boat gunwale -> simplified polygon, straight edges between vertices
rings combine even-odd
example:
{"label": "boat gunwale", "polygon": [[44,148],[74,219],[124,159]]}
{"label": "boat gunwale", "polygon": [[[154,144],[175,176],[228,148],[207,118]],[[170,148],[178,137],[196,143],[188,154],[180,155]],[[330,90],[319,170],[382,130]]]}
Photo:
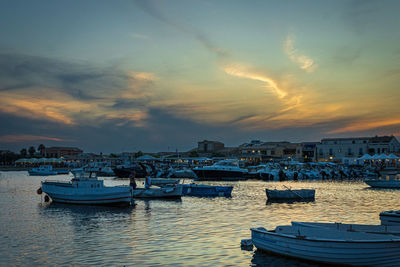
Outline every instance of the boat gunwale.
{"label": "boat gunwale", "polygon": [[340,239],[336,239],[322,238],[306,236],[297,236],[293,234],[290,234],[278,233],[273,230],[267,231],[269,230],[264,230],[256,228],[250,228],[251,231],[258,232],[264,234],[281,237],[292,239],[301,240],[305,240],[315,242],[324,242],[345,243],[400,243],[400,238],[393,239],[389,239],[365,240],[358,240]]}

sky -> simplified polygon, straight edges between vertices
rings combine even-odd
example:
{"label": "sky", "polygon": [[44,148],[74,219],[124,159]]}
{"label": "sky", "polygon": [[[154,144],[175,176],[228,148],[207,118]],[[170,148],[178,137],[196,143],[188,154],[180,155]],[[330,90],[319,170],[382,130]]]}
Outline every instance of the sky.
{"label": "sky", "polygon": [[400,135],[400,0],[313,0],[246,1],[240,0],[148,0],[22,1],[18,0],[0,1],[0,148],[15,151],[32,146],[74,146],[89,152],[117,153],[127,151],[185,151],[197,147],[197,142],[205,139],[223,142],[227,146],[236,146],[252,140],[301,142],[319,141],[323,138],[386,135]]}

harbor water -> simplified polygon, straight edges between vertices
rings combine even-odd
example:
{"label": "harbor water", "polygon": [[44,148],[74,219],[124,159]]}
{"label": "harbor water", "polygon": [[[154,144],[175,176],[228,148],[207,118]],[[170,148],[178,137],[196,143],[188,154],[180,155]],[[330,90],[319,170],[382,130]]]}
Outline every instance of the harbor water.
{"label": "harbor water", "polygon": [[[284,182],[247,181],[233,182],[202,182],[202,184],[227,185],[234,185],[231,198],[219,197],[213,198],[184,197],[180,200],[135,200],[135,205],[127,208],[93,206],[67,205],[43,202],[43,196],[36,193],[43,179],[71,179],[70,175],[63,175],[46,177],[30,176],[24,171],[14,172],[0,172],[0,266],[86,266],[90,265],[101,266],[319,266],[316,264],[308,263],[264,253],[256,250],[242,250],[240,244],[240,240],[250,238],[250,227],[263,227],[269,229],[295,221],[309,221],[355,223],[379,224],[379,213],[384,210],[399,210],[400,190],[371,189],[361,181],[347,182],[314,181]],[[284,185],[293,189],[311,188],[316,190],[316,197],[314,202],[278,203],[267,203],[265,188],[285,189]],[[116,180],[104,177],[106,185],[128,184],[128,180]],[[144,182],[139,179],[139,187]],[[186,184],[193,180],[184,180]]]}

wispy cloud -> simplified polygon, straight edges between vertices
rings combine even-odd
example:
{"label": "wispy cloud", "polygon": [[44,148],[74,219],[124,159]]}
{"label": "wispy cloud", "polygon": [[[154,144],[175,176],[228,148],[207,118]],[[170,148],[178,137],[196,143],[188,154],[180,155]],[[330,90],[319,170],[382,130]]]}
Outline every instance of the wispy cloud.
{"label": "wispy cloud", "polygon": [[2,143],[17,143],[21,142],[40,141],[54,141],[59,142],[72,141],[70,140],[63,139],[52,137],[42,136],[32,135],[21,134],[17,135],[6,135],[0,136],[0,139]]}
{"label": "wispy cloud", "polygon": [[331,134],[336,133],[353,132],[366,130],[378,128],[382,127],[400,125],[400,120],[398,119],[391,119],[387,120],[370,122],[359,122],[353,123],[347,126],[332,130],[327,133]]}
{"label": "wispy cloud", "polygon": [[149,36],[147,35],[135,33],[133,33],[130,35],[134,38],[141,39],[149,39]]}
{"label": "wispy cloud", "polygon": [[292,35],[288,35],[283,45],[284,50],[288,57],[294,62],[299,64],[301,69],[309,73],[314,72],[317,67],[313,59],[310,58],[305,55],[300,51],[294,47],[295,37]]}
{"label": "wispy cloud", "polygon": [[250,70],[247,68],[242,64],[228,64],[230,65],[223,66],[222,69],[228,74],[234,76],[260,81],[264,83],[265,83],[265,87],[275,94],[276,96],[280,98],[284,98],[288,94],[284,90],[279,87],[277,82],[273,79],[264,74],[255,72]]}

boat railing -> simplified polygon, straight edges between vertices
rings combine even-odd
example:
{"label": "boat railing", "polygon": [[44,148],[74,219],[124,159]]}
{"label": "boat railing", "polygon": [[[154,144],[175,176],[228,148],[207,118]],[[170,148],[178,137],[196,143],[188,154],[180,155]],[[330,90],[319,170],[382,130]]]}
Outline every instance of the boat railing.
{"label": "boat railing", "polygon": [[71,181],[57,180],[46,180],[42,182],[45,183],[56,183],[67,184],[71,184]]}

